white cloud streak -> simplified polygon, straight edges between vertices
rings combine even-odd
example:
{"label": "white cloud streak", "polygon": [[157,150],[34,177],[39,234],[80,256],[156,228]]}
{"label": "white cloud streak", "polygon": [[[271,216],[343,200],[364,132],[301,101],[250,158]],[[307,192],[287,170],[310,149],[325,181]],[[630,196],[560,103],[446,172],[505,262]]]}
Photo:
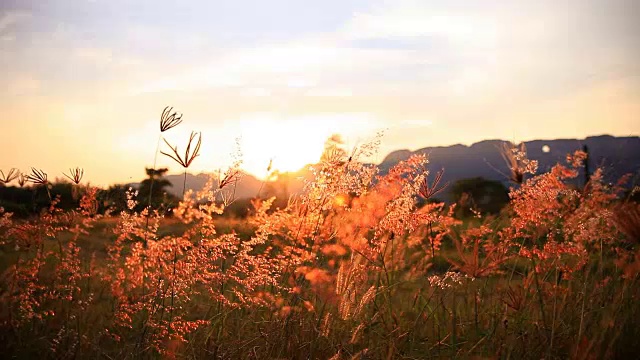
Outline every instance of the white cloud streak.
{"label": "white cloud streak", "polygon": [[31,18],[31,13],[23,11],[8,11],[3,14],[0,18],[0,33],[2,33],[6,30],[10,29],[14,25],[18,24]]}

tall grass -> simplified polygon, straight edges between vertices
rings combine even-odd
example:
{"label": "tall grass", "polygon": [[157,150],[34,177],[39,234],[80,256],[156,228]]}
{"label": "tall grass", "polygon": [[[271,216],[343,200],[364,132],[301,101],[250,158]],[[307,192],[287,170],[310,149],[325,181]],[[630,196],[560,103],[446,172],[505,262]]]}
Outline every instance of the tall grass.
{"label": "tall grass", "polygon": [[[70,172],[81,196],[77,210],[62,212],[53,198],[49,209],[35,218],[18,221],[0,209],[0,298],[0,348],[7,357],[94,358],[210,358],[249,359],[294,358],[298,359],[491,358],[625,358],[638,352],[638,336],[640,251],[638,247],[639,205],[620,198],[623,183],[605,184],[602,171],[597,169],[583,189],[571,185],[585,156],[581,151],[569,155],[566,163],[539,175],[522,147],[515,150],[510,203],[500,215],[463,219],[454,218],[455,207],[439,203],[416,204],[443,190],[440,171],[431,181],[425,156],[414,156],[381,175],[375,166],[360,162],[374,151],[376,143],[361,146],[348,157],[343,152],[328,148],[302,193],[290,199],[286,208],[272,208],[274,198],[253,200],[252,216],[229,231],[217,216],[225,211],[232,188],[240,171],[233,167],[222,180],[213,178],[201,192],[186,191],[171,220],[157,211],[135,211],[138,200],[134,191],[128,192],[128,209],[112,217],[98,214],[97,188],[81,185],[80,169]],[[46,173],[35,170],[32,177],[46,182]],[[190,150],[183,160],[196,158]]]}

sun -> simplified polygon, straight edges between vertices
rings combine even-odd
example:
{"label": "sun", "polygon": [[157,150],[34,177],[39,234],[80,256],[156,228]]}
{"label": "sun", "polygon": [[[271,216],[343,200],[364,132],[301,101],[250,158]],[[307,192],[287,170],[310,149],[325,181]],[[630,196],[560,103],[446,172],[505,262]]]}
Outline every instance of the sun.
{"label": "sun", "polygon": [[317,163],[321,158],[327,139],[338,134],[344,142],[344,147],[350,149],[359,143],[366,142],[367,137],[380,131],[380,126],[377,118],[369,113],[336,113],[284,115],[271,112],[264,113],[253,113],[235,121],[233,125],[239,132],[244,170],[261,179],[265,179],[269,175],[267,169],[272,164],[271,170],[276,170],[280,172],[295,172],[310,164]]}
{"label": "sun", "polygon": [[271,163],[271,171],[276,170],[280,172],[294,172],[300,170],[306,165],[315,163],[320,159],[326,139],[332,134],[331,129],[323,126],[321,122],[307,121],[303,119],[291,120],[280,120],[265,116],[246,120],[241,123],[241,146],[243,154],[243,168],[248,172],[259,178],[265,178],[268,174],[267,169]]}

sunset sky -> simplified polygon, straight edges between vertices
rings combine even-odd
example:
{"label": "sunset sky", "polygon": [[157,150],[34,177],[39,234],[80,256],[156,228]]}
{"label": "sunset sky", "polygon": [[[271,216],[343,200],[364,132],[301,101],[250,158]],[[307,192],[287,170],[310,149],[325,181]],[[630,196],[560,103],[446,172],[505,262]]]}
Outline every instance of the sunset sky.
{"label": "sunset sky", "polygon": [[[41,167],[53,179],[71,167],[84,167],[86,179],[97,185],[140,180],[153,161],[162,109],[169,104],[184,115],[182,125],[165,133],[167,140],[183,149],[191,130],[203,132],[202,154],[191,171],[211,171],[228,165],[238,137],[247,170],[261,177],[272,157],[276,168],[289,171],[319,158],[325,139],[335,132],[342,135],[348,148],[369,141],[381,130],[385,130],[378,162],[391,150],[476,142],[486,139],[523,140],[584,137],[599,134],[640,135],[640,0],[511,1],[413,1],[289,0],[179,1],[157,0],[31,1],[3,0],[0,4],[0,105],[3,111],[0,120],[0,169]],[[158,161],[176,174],[182,169],[163,156]]]}

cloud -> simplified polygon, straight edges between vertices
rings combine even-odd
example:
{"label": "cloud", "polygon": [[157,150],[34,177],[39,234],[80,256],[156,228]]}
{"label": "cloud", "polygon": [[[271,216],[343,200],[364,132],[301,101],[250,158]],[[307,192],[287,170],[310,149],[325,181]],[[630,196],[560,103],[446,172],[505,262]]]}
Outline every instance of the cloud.
{"label": "cloud", "polygon": [[[518,103],[544,101],[568,91],[575,91],[600,78],[593,74],[606,76],[616,68],[629,68],[630,57],[619,42],[623,37],[604,37],[611,25],[600,25],[597,13],[607,13],[601,7],[569,0],[563,8],[549,1],[523,2],[514,5],[491,0],[480,3],[457,1],[441,3],[412,0],[381,1],[369,8],[360,8],[341,24],[337,23],[319,33],[290,34],[286,40],[252,43],[250,48],[240,37],[233,46],[216,47],[216,37],[206,32],[173,32],[157,24],[147,24],[130,27],[128,45],[145,43],[144,56],[132,49],[82,53],[84,60],[106,63],[105,69],[113,68],[113,75],[118,73],[118,58],[127,55],[143,56],[146,66],[136,66],[139,70],[126,93],[134,95],[173,93],[215,93],[223,90],[231,97],[258,98],[293,96],[357,98],[364,95],[408,96],[428,98],[436,108],[440,103],[475,104],[484,103],[487,110],[501,111]],[[153,56],[158,50],[173,48],[168,58]],[[607,51],[598,51],[603,45],[603,38],[607,39]],[[579,28],[583,36],[577,37],[571,26]],[[505,96],[513,100],[508,104],[503,103]],[[173,59],[180,53],[180,61]]]}
{"label": "cloud", "polygon": [[31,13],[23,11],[8,11],[3,14],[0,18],[0,33],[1,33],[8,29],[12,26],[20,23],[31,18]]}
{"label": "cloud", "polygon": [[453,1],[442,3],[411,0],[382,1],[367,11],[357,12],[340,31],[346,40],[358,45],[374,44],[378,47],[424,49],[429,51],[417,55],[435,59],[432,65],[417,70],[427,77],[436,77],[447,86],[439,89],[453,96],[476,94],[484,98],[489,93],[519,94],[538,97],[553,97],[564,91],[574,91],[586,84],[585,78],[594,79],[594,74],[605,77],[620,68],[633,69],[640,52],[640,33],[632,29],[634,10],[640,10],[640,4],[622,0],[612,0],[608,2],[569,0],[560,5],[552,0],[509,3],[491,1],[475,2]]}
{"label": "cloud", "polygon": [[[83,100],[125,105],[128,111],[143,113],[154,104],[188,104],[196,114],[216,119],[233,118],[247,112],[281,109],[295,113],[371,111],[390,123],[408,119],[421,119],[426,115],[438,120],[434,127],[447,123],[465,124],[472,117],[496,123],[510,113],[534,111],[546,102],[567,98],[567,93],[576,93],[614,78],[638,75],[639,33],[633,32],[638,4],[628,6],[622,1],[568,0],[560,5],[550,0],[511,2],[492,0],[477,2],[454,0],[443,2],[416,0],[388,0],[363,5],[334,1],[320,16],[329,20],[315,22],[312,30],[296,17],[296,27],[261,14],[253,16],[262,20],[253,23],[242,16],[231,22],[217,3],[208,4],[208,11],[186,9],[177,12],[173,4],[160,4],[151,10],[144,4],[133,5],[134,15],[118,12],[122,3],[102,2],[100,7],[33,6],[33,28],[23,27],[30,41],[12,41],[2,62],[10,70],[3,80],[12,86],[14,93],[26,94],[37,91],[42,82],[51,93],[67,102]],[[0,14],[0,38],[8,42],[15,36],[9,31],[30,17],[30,13],[13,11]],[[223,8],[236,14],[246,8],[231,2]],[[287,4],[271,10],[286,19]],[[490,130],[469,130],[473,136],[482,136]],[[278,36],[263,36],[270,27]],[[618,90],[634,95],[629,86]],[[32,74],[13,79],[13,74]],[[637,90],[639,79],[631,79]],[[98,91],[85,91],[92,86]]]}
{"label": "cloud", "polygon": [[[425,58],[419,51],[404,49],[379,49],[357,48],[345,46],[336,40],[328,41],[315,41],[305,39],[279,44],[268,44],[260,47],[233,49],[227,54],[204,64],[196,65],[177,74],[168,76],[144,84],[132,90],[131,95],[165,91],[202,91],[214,88],[268,88],[274,91],[280,89],[300,90],[314,96],[334,92],[338,88],[343,93],[368,83],[387,83],[391,81],[408,79],[408,77],[390,69],[399,69],[404,67],[421,66],[426,63]],[[397,75],[405,79],[393,79]]]}
{"label": "cloud", "polygon": [[445,38],[449,41],[462,42],[476,46],[480,44],[489,45],[494,44],[498,37],[500,26],[494,17],[488,16],[483,17],[452,11],[442,11],[424,2],[406,1],[399,1],[395,2],[387,2],[369,12],[357,12],[342,30],[345,36],[351,40],[390,38],[435,37]]}

